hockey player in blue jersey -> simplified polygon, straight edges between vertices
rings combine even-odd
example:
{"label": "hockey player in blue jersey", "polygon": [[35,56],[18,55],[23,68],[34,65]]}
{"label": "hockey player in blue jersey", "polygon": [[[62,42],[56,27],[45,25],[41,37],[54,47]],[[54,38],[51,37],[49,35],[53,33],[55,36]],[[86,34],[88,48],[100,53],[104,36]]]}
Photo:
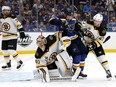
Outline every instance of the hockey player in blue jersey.
{"label": "hockey player in blue jersey", "polygon": [[76,19],[74,19],[71,15],[73,14],[71,14],[72,12],[68,10],[63,11],[65,12],[66,16],[65,18],[51,18],[49,22],[51,23],[49,24],[56,25],[59,29],[59,31],[62,31],[62,36],[69,36],[69,37],[73,36],[78,35],[77,37],[73,38],[72,42],[71,40],[71,44],[67,49],[67,50],[69,54],[70,55],[71,55],[73,59],[73,63],[72,68],[73,66],[74,75],[72,76],[72,80],[75,80],[79,77],[77,76],[87,77],[87,75],[82,72],[84,68],[84,63],[86,56],[86,48],[82,42],[79,34],[78,31],[75,31],[75,23],[77,22]]}

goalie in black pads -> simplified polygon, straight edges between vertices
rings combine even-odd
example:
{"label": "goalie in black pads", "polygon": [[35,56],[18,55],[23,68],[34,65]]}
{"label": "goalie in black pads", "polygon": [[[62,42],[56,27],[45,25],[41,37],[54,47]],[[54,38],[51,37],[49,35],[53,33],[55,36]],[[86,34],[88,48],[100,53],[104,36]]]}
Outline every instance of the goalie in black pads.
{"label": "goalie in black pads", "polygon": [[[35,58],[36,66],[36,67],[41,76],[43,82],[50,82],[50,77],[48,71],[48,69],[57,69],[57,67],[55,63],[57,53],[58,47],[56,47],[58,45],[54,43],[58,42],[57,41],[57,37],[56,39],[57,36],[56,35],[52,36],[54,35],[49,35],[46,39],[44,36],[40,35],[36,40],[37,45],[38,47],[36,51],[35,56],[36,60]],[[54,49],[50,49],[50,46],[54,46],[52,47],[56,46],[55,47]],[[49,44],[48,42],[49,40]]]}
{"label": "goalie in black pads", "polygon": [[20,69],[22,67],[23,63],[19,57],[18,58],[18,53],[16,52],[17,46],[17,40],[18,34],[17,36],[17,31],[18,29],[20,33],[20,37],[22,38],[25,38],[25,33],[24,35],[23,27],[19,21],[15,17],[11,16],[11,8],[8,6],[2,6],[2,16],[0,18],[0,23],[1,21],[0,28],[0,29],[2,33],[2,45],[1,47],[4,58],[6,62],[6,65],[1,67],[3,68],[1,69],[9,69],[11,68],[11,64],[10,55],[12,55],[14,59],[15,59],[17,63],[17,67],[15,68]]}
{"label": "goalie in black pads", "polygon": [[[62,46],[62,44],[60,49],[59,48],[59,33],[56,33],[52,35],[48,35],[47,37],[41,36],[43,35],[38,36],[37,41],[36,39],[38,47],[36,51],[35,56],[36,67],[38,72],[41,76],[42,81],[45,82],[50,82],[50,76],[51,76],[49,72],[50,71],[55,70],[58,72],[56,73],[54,72],[55,75],[58,74],[57,77],[60,76],[65,76],[65,74],[69,72],[70,73],[72,69],[72,65],[71,65],[72,63],[70,58],[69,57],[68,53],[65,51],[63,51],[67,48],[66,47],[70,45],[71,41],[70,43],[71,40],[67,37],[61,38],[61,41],[65,41],[62,43],[66,44]],[[62,51],[60,51],[61,48]],[[62,50],[63,48],[64,50]]]}

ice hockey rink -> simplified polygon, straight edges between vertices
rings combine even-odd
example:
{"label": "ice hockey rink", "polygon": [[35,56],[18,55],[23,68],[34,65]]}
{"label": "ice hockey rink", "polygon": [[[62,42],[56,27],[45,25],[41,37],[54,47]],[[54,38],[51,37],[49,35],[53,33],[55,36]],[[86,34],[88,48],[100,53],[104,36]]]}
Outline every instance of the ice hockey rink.
{"label": "ice hockey rink", "polygon": [[[109,62],[110,67],[113,77],[114,78],[110,81],[109,82],[106,78],[106,75],[103,69],[96,58],[95,57],[92,53],[89,53],[87,60],[86,58],[86,62],[85,71],[84,72],[89,76],[85,79],[79,79],[75,82],[67,81],[61,81],[45,83],[41,82],[41,80],[24,81],[22,80],[26,78],[27,79],[33,79],[33,71],[36,70],[35,65],[34,59],[34,55],[33,54],[27,55],[23,54],[25,55],[20,55],[20,56],[24,63],[24,65],[20,71],[19,69],[19,71],[15,69],[16,67],[16,63],[13,58],[12,61],[12,69],[7,71],[2,71],[4,70],[0,69],[0,87],[116,87],[116,78],[113,76],[116,75],[116,53],[106,53],[106,56]],[[4,63],[4,61],[2,56],[0,56],[1,57],[0,60],[0,68]]]}

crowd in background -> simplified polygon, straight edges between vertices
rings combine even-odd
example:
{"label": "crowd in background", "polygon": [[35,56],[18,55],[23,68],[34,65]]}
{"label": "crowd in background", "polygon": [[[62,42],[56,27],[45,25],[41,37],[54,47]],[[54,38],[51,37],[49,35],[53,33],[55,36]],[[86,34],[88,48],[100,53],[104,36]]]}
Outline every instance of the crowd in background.
{"label": "crowd in background", "polygon": [[[12,10],[11,11],[12,15],[17,16],[17,17],[22,24],[23,24],[25,31],[32,31],[30,32],[36,31],[34,32],[43,31],[56,31],[55,27],[54,26],[49,24],[49,20],[53,15],[58,17],[64,15],[63,10],[70,7],[72,9],[73,13],[76,13],[76,17],[78,20],[79,21],[86,20],[84,21],[91,20],[93,16],[94,15],[100,12],[104,17],[104,24],[108,24],[109,22],[109,26],[112,26],[112,24],[116,26],[116,1],[114,0],[4,0],[0,0],[0,16],[1,14],[1,8],[3,5],[7,5],[11,7]],[[75,2],[73,3],[72,1],[73,1]]]}

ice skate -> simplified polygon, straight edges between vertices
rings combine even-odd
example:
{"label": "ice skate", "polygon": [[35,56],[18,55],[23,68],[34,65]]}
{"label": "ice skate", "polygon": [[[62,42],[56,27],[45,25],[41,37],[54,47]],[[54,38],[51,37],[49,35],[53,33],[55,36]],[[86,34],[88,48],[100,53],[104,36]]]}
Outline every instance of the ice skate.
{"label": "ice skate", "polygon": [[110,79],[111,81],[112,77],[110,70],[107,70],[106,73],[107,74],[106,77],[109,81]]}
{"label": "ice skate", "polygon": [[87,74],[85,74],[82,72],[81,71],[78,77],[78,78],[82,78],[82,79],[87,77]]}
{"label": "ice skate", "polygon": [[18,62],[17,69],[19,70],[24,66],[23,62],[21,60]]}
{"label": "ice skate", "polygon": [[6,65],[2,66],[2,69],[5,70],[10,70],[11,68],[11,59]]}

